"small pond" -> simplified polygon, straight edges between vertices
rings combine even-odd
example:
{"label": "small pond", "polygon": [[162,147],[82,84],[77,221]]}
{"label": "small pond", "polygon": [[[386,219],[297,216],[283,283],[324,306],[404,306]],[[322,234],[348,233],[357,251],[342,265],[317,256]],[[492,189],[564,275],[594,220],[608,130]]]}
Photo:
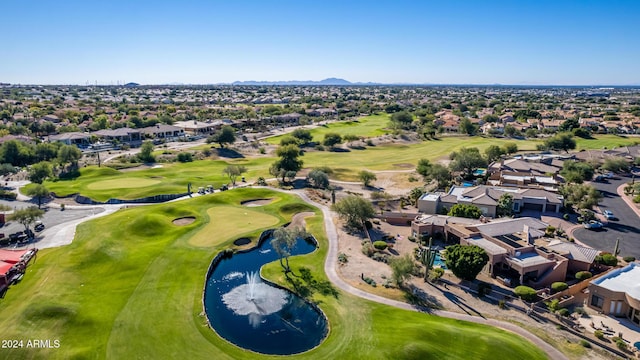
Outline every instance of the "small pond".
{"label": "small pond", "polygon": [[[221,337],[240,347],[260,353],[284,355],[303,352],[313,348],[320,344],[327,334],[327,320],[320,311],[289,291],[281,289],[260,280],[259,271],[263,264],[278,260],[278,256],[273,248],[270,236],[257,247],[245,252],[238,252],[230,258],[223,258],[211,271],[206,283],[204,298],[205,312],[212,327]],[[313,243],[300,239],[293,250],[292,255],[306,254],[314,251],[316,247]]]}

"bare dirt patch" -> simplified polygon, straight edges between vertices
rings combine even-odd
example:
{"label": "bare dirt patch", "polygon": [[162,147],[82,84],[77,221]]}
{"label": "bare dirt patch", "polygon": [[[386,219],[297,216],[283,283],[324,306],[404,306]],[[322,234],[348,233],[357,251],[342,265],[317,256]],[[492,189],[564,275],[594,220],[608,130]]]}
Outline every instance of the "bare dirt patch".
{"label": "bare dirt patch", "polygon": [[195,219],[197,218],[189,216],[191,217],[185,217],[177,218],[172,221],[173,224],[177,226],[185,226],[191,224],[195,221]]}
{"label": "bare dirt patch", "polygon": [[271,199],[255,199],[241,202],[241,205],[249,207],[255,207],[267,205],[273,201],[273,199],[269,198]]}

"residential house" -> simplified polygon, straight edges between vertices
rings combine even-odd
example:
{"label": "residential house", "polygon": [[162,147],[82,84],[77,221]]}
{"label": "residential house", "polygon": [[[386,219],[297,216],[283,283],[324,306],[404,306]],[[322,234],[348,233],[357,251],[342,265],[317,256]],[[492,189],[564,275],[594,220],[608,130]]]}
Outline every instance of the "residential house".
{"label": "residential house", "polygon": [[66,133],[63,133],[52,135],[47,136],[49,142],[61,142],[67,145],[75,145],[81,148],[90,145],[91,134],[87,133],[77,132],[70,132]]}
{"label": "residential house", "polygon": [[563,205],[563,196],[546,190],[536,189],[526,189],[487,186],[466,187],[454,186],[447,193],[438,192],[434,193],[427,193],[420,197],[418,201],[418,208],[422,213],[429,214],[436,214],[445,212],[456,204],[467,204],[477,206],[485,217],[489,217],[493,218],[497,216],[498,203],[501,197],[505,194],[510,194],[513,199],[513,211],[517,213],[526,210],[530,210],[542,212],[553,212],[558,213]]}
{"label": "residential house", "polygon": [[604,275],[594,280],[592,280],[588,289],[589,293],[588,306],[598,311],[608,315],[619,316],[623,316],[640,326],[640,281],[640,266],[636,261],[622,268],[615,269]]}
{"label": "residential house", "polygon": [[140,129],[135,129],[124,127],[123,128],[99,130],[93,133],[97,136],[111,142],[115,142],[125,144],[134,145],[138,145],[142,140],[142,133]]}
{"label": "residential house", "polygon": [[156,139],[165,139],[170,141],[178,138],[182,138],[185,136],[184,129],[180,127],[171,125],[163,124],[157,124],[154,126],[146,127],[141,129],[141,133],[145,136],[150,137]]}
{"label": "residential house", "polygon": [[214,120],[216,121],[209,120],[205,122],[194,120],[190,121],[180,121],[173,124],[177,127],[182,128],[185,134],[196,136],[204,136],[209,135],[220,129],[224,123],[220,120]]}

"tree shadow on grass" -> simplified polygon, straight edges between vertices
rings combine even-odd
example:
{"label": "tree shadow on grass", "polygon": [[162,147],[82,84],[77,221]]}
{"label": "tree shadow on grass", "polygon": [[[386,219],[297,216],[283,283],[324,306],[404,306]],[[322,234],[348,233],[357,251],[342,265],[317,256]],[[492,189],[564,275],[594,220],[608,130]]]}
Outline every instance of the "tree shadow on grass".
{"label": "tree shadow on grass", "polygon": [[310,297],[316,292],[317,292],[325,296],[331,296],[337,299],[339,299],[340,294],[337,288],[332,285],[330,281],[326,280],[319,280],[315,279],[309,268],[303,267],[299,268],[300,275],[296,275],[293,271],[286,274],[287,281],[293,286],[295,290],[301,297],[306,298]]}
{"label": "tree shadow on grass", "polygon": [[217,151],[218,156],[222,157],[235,159],[240,158],[244,158],[245,156],[235,150],[227,148],[218,148]]}

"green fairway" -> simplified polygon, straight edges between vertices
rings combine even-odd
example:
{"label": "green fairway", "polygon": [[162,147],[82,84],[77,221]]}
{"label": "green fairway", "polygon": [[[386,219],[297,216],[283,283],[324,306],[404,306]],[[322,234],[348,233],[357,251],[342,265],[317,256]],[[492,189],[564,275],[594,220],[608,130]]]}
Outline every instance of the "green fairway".
{"label": "green fairway", "polygon": [[636,136],[626,136],[610,135],[597,135],[592,139],[586,139],[575,137],[576,143],[576,150],[595,149],[611,149],[626,146],[638,144],[640,143],[640,137]]}
{"label": "green fairway", "polygon": [[87,185],[87,188],[91,190],[102,190],[123,189],[140,188],[154,185],[160,183],[160,180],[155,179],[135,178],[127,178],[123,179],[116,179],[93,182]]}
{"label": "green fairway", "polygon": [[[386,129],[390,119],[389,114],[379,114],[366,116],[354,121],[348,121],[334,122],[326,125],[311,129],[310,130],[313,137],[313,141],[318,142],[322,142],[325,134],[333,132],[342,135],[353,135],[366,138],[379,136],[388,133]],[[282,137],[288,135],[281,135],[265,139],[265,141],[271,144],[279,144]]]}
{"label": "green fairway", "polygon": [[[60,248],[42,250],[21,283],[10,288],[0,307],[0,339],[48,339],[61,341],[58,349],[34,348],[2,349],[2,357],[9,359],[234,359],[281,358],[276,356],[264,356],[242,350],[218,337],[206,324],[201,297],[208,266],[217,252],[231,245],[238,232],[221,232],[228,224],[220,223],[213,234],[207,224],[215,222],[208,210],[220,207],[225,211],[245,212],[247,208],[239,204],[244,200],[273,197],[274,202],[251,210],[277,219],[279,225],[288,222],[292,215],[300,211],[315,211],[316,216],[307,218],[308,229],[318,238],[320,248],[314,253],[292,258],[291,263],[295,272],[302,266],[308,267],[317,281],[327,281],[321,267],[328,248],[321,214],[293,196],[260,189],[238,189],[179,202],[132,208],[80,225],[73,244]],[[544,354],[529,342],[516,335],[490,327],[401,310],[370,302],[342,293],[336,297],[314,293],[311,297],[328,317],[330,328],[329,336],[318,348],[291,357],[303,359],[419,359],[427,358],[450,359],[545,359]],[[204,230],[212,239],[208,248],[191,246],[189,240]],[[275,281],[280,281],[283,275],[276,261],[266,266],[262,274]],[[196,217],[196,222],[185,226],[174,226],[171,220],[187,216]],[[255,239],[264,228],[245,228],[242,235]]]}
{"label": "green fairway", "polygon": [[245,233],[250,232],[256,228],[263,228],[276,225],[280,220],[276,217],[263,212],[253,210],[247,207],[225,206],[218,206],[207,209],[207,214],[211,220],[202,230],[189,239],[189,243],[193,245],[206,247],[216,245],[219,239],[239,238]]}

